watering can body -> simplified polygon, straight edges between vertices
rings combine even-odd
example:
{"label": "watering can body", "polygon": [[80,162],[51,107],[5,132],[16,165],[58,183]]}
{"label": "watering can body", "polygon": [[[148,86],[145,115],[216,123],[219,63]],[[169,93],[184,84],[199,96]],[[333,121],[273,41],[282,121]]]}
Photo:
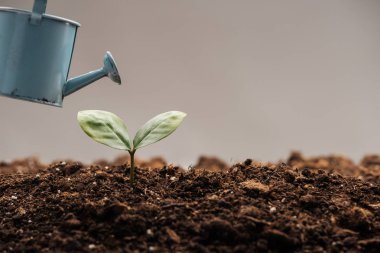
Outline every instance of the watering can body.
{"label": "watering can body", "polygon": [[109,51],[104,58],[104,67],[97,70],[73,79],[67,81],[78,27],[79,23],[66,19],[45,14],[46,0],[36,0],[33,12],[1,7],[0,10],[0,94],[5,96],[47,104],[61,107],[64,97],[98,79],[105,76],[109,77],[114,81],[120,84],[120,78],[114,61]]}

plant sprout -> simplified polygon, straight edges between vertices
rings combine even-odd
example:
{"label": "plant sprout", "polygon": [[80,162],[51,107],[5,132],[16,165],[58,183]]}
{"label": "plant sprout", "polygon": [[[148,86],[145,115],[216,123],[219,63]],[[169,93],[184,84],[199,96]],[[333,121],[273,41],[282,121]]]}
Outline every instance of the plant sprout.
{"label": "plant sprout", "polygon": [[132,143],[130,140],[126,126],[123,121],[116,115],[110,112],[97,110],[87,110],[78,112],[77,118],[81,128],[86,134],[94,140],[100,143],[116,149],[129,151],[130,157],[130,181],[133,185],[135,178],[135,170],[134,155],[137,149],[144,147],[159,141],[169,135],[176,130],[186,116],[186,113],[175,111],[171,111],[160,114],[156,116],[144,124],[137,132]]}

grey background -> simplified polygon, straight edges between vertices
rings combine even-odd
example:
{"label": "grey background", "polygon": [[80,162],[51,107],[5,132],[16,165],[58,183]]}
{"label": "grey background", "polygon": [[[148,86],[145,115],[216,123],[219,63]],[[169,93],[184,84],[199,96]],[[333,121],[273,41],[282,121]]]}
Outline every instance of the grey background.
{"label": "grey background", "polygon": [[[111,0],[48,0],[48,13],[76,20],[82,24],[78,36],[70,76],[75,76],[99,67],[105,50],[110,50],[116,59],[124,82],[124,86],[116,86],[106,78],[66,98],[62,109],[0,97],[0,159],[6,160],[36,154],[46,161],[57,158],[72,158],[84,161],[100,158],[113,158],[121,152],[92,142],[79,128],[76,121],[76,112],[85,109],[99,109],[111,111],[124,118],[133,134],[146,120],[159,113],[170,110],[183,110],[189,115],[178,131],[163,141],[138,152],[139,157],[163,156],[171,162],[186,165],[193,164],[201,154],[217,155],[231,163],[249,157],[261,160],[275,160],[286,157],[293,148],[310,155],[337,153],[345,154],[357,160],[367,153],[380,153],[380,99],[380,0],[259,0],[150,0]],[[0,5],[31,10],[33,0],[0,0]]]}

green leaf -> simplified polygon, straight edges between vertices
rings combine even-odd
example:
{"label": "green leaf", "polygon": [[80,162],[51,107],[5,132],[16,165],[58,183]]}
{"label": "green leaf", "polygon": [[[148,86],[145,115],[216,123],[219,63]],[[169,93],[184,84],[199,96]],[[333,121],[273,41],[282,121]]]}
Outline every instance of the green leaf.
{"label": "green leaf", "polygon": [[137,149],[154,143],[166,137],[176,130],[186,116],[186,113],[181,112],[177,111],[172,111],[163,113],[156,116],[150,120],[141,127],[136,134],[133,141],[134,149]]}
{"label": "green leaf", "polygon": [[100,143],[116,149],[125,150],[131,150],[131,143],[128,134],[127,128],[123,121],[116,115],[112,113],[106,111],[94,110],[79,111],[77,118],[80,125],[83,131],[90,137],[94,140]]}

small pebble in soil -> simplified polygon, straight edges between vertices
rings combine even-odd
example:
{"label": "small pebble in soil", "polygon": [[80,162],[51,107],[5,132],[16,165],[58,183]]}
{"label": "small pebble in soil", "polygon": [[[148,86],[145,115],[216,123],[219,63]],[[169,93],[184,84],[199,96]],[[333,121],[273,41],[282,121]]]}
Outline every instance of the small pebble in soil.
{"label": "small pebble in soil", "polygon": [[22,215],[26,214],[26,210],[22,207],[21,207],[17,209],[18,213],[21,215]]}
{"label": "small pebble in soil", "polygon": [[209,200],[217,200],[220,198],[216,195],[215,194],[205,197]]}
{"label": "small pebble in soil", "polygon": [[153,231],[151,229],[147,229],[146,234],[150,236],[153,236]]}
{"label": "small pebble in soil", "polygon": [[17,196],[12,195],[11,198],[11,199],[16,200],[17,200]]}
{"label": "small pebble in soil", "polygon": [[276,212],[276,207],[270,207],[270,208],[269,212],[272,213]]}
{"label": "small pebble in soil", "polygon": [[93,244],[89,244],[88,247],[90,250],[94,249],[97,247]]}

